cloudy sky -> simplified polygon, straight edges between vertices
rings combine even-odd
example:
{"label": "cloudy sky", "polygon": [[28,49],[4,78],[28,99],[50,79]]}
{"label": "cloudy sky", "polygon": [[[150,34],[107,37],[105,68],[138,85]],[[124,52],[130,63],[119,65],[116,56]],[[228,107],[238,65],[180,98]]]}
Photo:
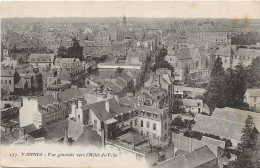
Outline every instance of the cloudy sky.
{"label": "cloudy sky", "polygon": [[161,2],[155,1],[150,2],[144,1],[97,1],[93,2],[87,1],[82,1],[74,2],[68,1],[50,2],[52,1],[44,2],[16,2],[11,1],[7,2],[2,2],[1,6],[2,8],[1,12],[2,18],[19,17],[122,17],[124,14],[128,17],[158,17],[156,18],[165,17],[194,18],[208,18],[206,17],[215,18],[260,18],[260,1],[228,1],[202,1],[198,2],[194,1],[165,1]]}

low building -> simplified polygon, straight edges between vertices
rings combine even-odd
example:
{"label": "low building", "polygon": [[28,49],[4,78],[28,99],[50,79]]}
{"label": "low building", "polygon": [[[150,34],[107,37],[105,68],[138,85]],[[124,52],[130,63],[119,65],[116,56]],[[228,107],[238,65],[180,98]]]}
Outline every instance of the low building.
{"label": "low building", "polygon": [[190,112],[194,114],[203,113],[201,112],[205,113],[210,114],[210,113],[209,109],[205,107],[202,99],[177,99],[175,100],[176,106],[176,108],[181,109],[183,109],[186,113]]}
{"label": "low building", "polygon": [[232,66],[234,67],[240,63],[241,63],[246,67],[252,64],[253,59],[258,58],[256,57],[260,57],[260,50],[256,49],[240,48],[239,48],[237,52],[235,54],[233,58],[233,61]]}
{"label": "low building", "polygon": [[248,104],[250,108],[253,108],[255,110],[260,111],[260,89],[247,89],[246,94],[245,92],[245,97],[244,102]]}
{"label": "low building", "polygon": [[28,63],[30,64],[35,68],[39,68],[39,69],[47,67],[52,67],[54,64],[55,58],[54,54],[32,54],[29,56]]}

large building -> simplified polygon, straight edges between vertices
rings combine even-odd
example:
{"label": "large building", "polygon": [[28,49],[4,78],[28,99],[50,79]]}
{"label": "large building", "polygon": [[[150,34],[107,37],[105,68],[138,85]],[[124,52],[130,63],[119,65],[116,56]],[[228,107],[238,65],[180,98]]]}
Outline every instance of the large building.
{"label": "large building", "polygon": [[69,112],[68,108],[65,103],[61,102],[60,102],[51,95],[45,95],[47,96],[42,96],[38,98],[34,98],[26,97],[23,98],[23,104],[19,111],[20,127],[22,127],[27,126],[32,124],[37,128],[41,128],[58,122],[64,120],[69,116]]}
{"label": "large building", "polygon": [[10,93],[14,92],[14,87],[15,83],[14,82],[15,70],[9,69],[2,69],[1,72],[1,89],[2,89],[7,92]]}
{"label": "large building", "polygon": [[229,32],[225,30],[225,28],[206,27],[201,27],[203,28],[195,28],[189,31],[188,32],[188,42],[191,44],[195,44],[200,46],[207,45],[211,48],[211,47],[213,48],[222,46],[223,47],[230,45],[231,45],[231,39],[229,36]]}
{"label": "large building", "polygon": [[130,24],[127,24],[125,15],[123,18],[123,22],[117,25],[116,30],[115,28],[116,41],[123,41],[125,39],[134,39],[135,37],[135,32],[133,28],[128,25]]}

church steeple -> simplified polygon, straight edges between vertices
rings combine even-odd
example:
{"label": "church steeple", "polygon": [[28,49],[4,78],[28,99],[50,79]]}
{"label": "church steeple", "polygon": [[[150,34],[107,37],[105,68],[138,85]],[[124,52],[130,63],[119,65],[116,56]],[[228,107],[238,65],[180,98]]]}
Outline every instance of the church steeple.
{"label": "church steeple", "polygon": [[123,24],[126,25],[126,18],[124,14],[123,20]]}

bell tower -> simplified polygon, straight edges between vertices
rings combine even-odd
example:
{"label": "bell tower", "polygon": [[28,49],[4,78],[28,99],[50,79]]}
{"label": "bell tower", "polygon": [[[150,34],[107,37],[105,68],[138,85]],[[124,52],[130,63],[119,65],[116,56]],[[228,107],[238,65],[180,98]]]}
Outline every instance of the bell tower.
{"label": "bell tower", "polygon": [[123,23],[126,27],[126,18],[124,14],[123,21]]}

